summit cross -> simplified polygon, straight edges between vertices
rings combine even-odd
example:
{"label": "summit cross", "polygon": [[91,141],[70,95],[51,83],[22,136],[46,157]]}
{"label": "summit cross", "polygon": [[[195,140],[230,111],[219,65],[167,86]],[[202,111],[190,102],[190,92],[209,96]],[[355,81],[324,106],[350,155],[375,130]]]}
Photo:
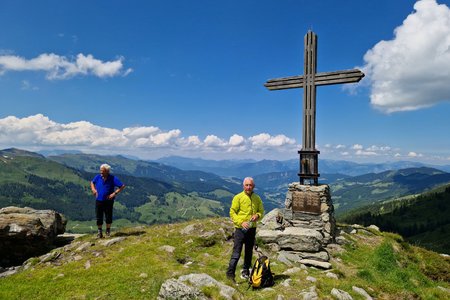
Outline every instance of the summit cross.
{"label": "summit cross", "polygon": [[315,145],[316,109],[316,86],[323,85],[329,85],[359,82],[364,76],[364,73],[357,69],[317,73],[317,35],[311,31],[308,31],[304,38],[304,75],[287,77],[268,80],[264,85],[270,90],[278,90],[296,88],[303,88],[303,125],[302,148],[298,153],[300,156],[300,173],[299,171],[300,184],[304,184],[304,179],[313,180],[315,185],[318,185],[318,178],[320,175],[318,172],[318,154],[321,152],[316,150]]}

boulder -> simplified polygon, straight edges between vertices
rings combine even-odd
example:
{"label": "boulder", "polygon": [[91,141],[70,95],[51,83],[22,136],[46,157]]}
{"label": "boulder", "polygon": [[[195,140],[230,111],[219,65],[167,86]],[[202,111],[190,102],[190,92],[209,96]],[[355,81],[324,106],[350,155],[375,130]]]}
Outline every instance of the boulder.
{"label": "boulder", "polygon": [[283,251],[284,250],[302,251],[311,252],[319,252],[321,248],[321,241],[324,239],[321,233],[315,230],[295,227],[287,227],[283,231],[275,230],[259,230],[257,233],[257,237],[261,239],[265,243],[277,243]]}
{"label": "boulder", "polygon": [[64,233],[67,221],[64,216],[52,210],[37,210],[27,207],[23,208],[15,207],[5,207],[0,210],[0,266],[7,267],[21,264],[27,259],[34,256],[38,256],[49,251],[50,249],[55,248],[54,243],[58,234]]}
{"label": "boulder", "polygon": [[157,300],[182,299],[188,300],[190,299],[194,300],[203,299],[211,299],[202,292],[203,287],[210,287],[217,288],[220,294],[220,298],[229,300],[238,299],[242,299],[238,292],[233,288],[219,282],[210,276],[204,273],[202,274],[190,274],[181,276],[177,279],[172,278],[165,281],[161,286]]}

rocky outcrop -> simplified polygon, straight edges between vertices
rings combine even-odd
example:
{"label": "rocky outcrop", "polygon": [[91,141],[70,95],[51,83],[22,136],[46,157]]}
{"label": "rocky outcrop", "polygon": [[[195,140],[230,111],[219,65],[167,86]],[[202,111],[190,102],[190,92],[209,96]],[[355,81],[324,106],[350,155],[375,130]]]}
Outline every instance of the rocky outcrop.
{"label": "rocky outcrop", "polygon": [[242,299],[238,292],[233,288],[219,282],[207,274],[190,274],[181,276],[177,279],[172,278],[165,281],[162,285],[157,300],[176,299],[211,299],[202,292],[202,288],[207,287],[213,287],[218,289],[221,299]]}
{"label": "rocky outcrop", "polygon": [[55,248],[54,243],[57,236],[65,232],[65,227],[67,222],[64,216],[52,210],[37,210],[27,207],[23,208],[15,207],[5,207],[0,210],[0,267],[7,267],[21,264],[27,259],[34,256],[38,256],[49,251],[50,249]]}

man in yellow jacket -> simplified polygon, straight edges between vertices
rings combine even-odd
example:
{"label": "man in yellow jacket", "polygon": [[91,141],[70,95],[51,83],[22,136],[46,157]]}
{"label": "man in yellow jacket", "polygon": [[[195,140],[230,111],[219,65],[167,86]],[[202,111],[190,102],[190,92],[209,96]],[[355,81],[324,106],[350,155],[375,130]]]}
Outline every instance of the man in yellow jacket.
{"label": "man in yellow jacket", "polygon": [[244,190],[233,198],[230,210],[230,216],[235,228],[234,237],[234,244],[232,253],[226,275],[229,280],[235,281],[235,272],[244,244],[245,246],[243,268],[241,272],[241,277],[244,279],[248,279],[249,275],[249,268],[251,267],[252,259],[252,252],[255,241],[256,229],[256,222],[261,219],[264,213],[264,207],[261,199],[253,190],[255,186],[253,178],[248,177],[243,180],[243,186]]}

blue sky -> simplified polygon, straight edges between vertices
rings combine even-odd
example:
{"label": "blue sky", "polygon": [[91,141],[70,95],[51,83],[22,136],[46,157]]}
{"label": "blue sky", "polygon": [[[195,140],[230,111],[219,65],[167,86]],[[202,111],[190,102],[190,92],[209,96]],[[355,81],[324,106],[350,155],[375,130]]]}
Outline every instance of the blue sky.
{"label": "blue sky", "polygon": [[0,148],[16,147],[34,151],[55,149],[78,150],[89,153],[133,155],[147,160],[172,155],[215,159],[290,159],[298,157],[301,141],[302,90],[269,91],[262,85],[269,79],[303,74],[303,36],[311,29],[318,35],[318,72],[361,68],[367,76],[356,85],[317,87],[317,131],[316,146],[322,158],[366,162],[410,160],[439,164],[450,164],[450,1],[439,0],[317,1],[272,1],[262,0],[234,1],[0,1]]}

